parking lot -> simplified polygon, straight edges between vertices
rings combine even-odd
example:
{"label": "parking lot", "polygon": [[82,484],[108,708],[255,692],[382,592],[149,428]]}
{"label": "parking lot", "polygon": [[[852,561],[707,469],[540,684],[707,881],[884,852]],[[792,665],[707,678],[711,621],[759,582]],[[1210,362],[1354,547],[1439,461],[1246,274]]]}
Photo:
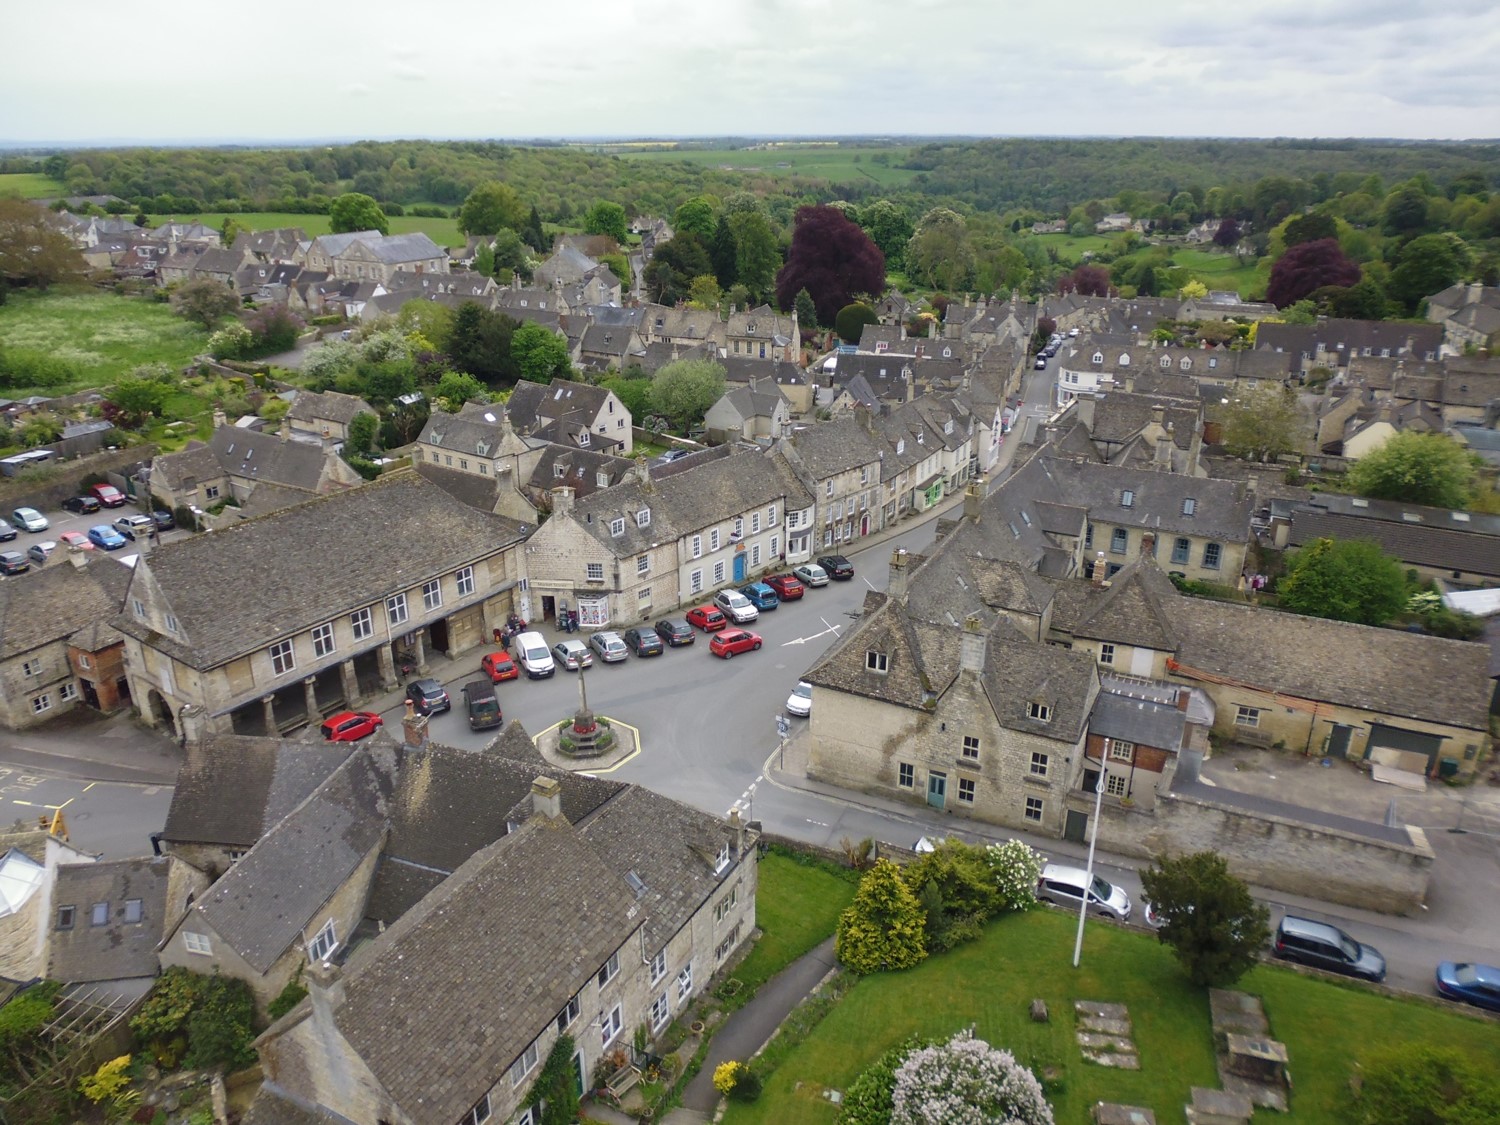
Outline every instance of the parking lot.
{"label": "parking lot", "polygon": [[[69,553],[62,534],[71,532],[83,537],[85,542],[90,528],[103,523],[113,527],[118,519],[128,516],[150,518],[141,505],[128,501],[124,506],[109,508],[102,507],[94,513],[70,512],[59,508],[39,510],[49,525],[44,531],[28,531],[14,517],[14,509],[6,509],[0,515],[16,534],[16,538],[0,543],[0,552],[14,551],[26,556],[32,571],[65,563]],[[187,536],[189,532],[175,528],[159,533],[155,540],[138,531],[134,542],[127,537],[124,546],[107,552],[91,544],[85,550],[112,554],[124,561],[150,551],[157,543]],[[44,563],[31,555],[30,548],[49,542],[56,544]],[[13,579],[24,579],[26,574],[9,576]]]}

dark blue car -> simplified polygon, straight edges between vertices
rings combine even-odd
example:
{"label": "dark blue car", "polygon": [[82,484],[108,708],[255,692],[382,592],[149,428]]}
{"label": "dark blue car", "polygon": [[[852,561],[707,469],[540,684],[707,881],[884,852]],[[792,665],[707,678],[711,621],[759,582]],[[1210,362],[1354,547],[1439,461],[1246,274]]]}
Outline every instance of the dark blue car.
{"label": "dark blue car", "polygon": [[1444,962],[1437,967],[1435,978],[1436,988],[1439,994],[1446,998],[1470,1004],[1493,1011],[1500,1011],[1500,968],[1482,964]]}
{"label": "dark blue car", "polygon": [[779,599],[775,591],[770,586],[763,582],[754,582],[740,589],[740,593],[747,599],[759,610],[775,610],[779,605]]}

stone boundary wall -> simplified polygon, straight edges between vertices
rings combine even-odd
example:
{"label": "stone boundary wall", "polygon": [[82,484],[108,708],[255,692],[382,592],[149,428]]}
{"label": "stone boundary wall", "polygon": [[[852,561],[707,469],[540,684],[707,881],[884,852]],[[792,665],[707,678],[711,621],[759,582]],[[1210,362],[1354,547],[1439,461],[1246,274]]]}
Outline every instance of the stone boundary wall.
{"label": "stone boundary wall", "polygon": [[[38,471],[28,470],[13,478],[0,478],[0,511],[7,514],[17,507],[30,506],[44,511],[57,509],[61,501],[82,491],[82,481],[85,476],[95,474],[123,479],[124,471],[140,463],[149,464],[158,451],[156,446],[148,444],[127,447],[63,461],[55,461]],[[101,522],[112,522],[112,517]]]}

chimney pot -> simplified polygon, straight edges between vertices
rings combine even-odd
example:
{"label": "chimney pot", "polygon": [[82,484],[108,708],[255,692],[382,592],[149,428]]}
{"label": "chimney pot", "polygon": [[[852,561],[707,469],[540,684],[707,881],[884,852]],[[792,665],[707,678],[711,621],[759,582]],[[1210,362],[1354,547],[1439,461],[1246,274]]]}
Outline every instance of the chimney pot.
{"label": "chimney pot", "polygon": [[964,517],[976,521],[980,519],[981,509],[983,497],[977,484],[972,482],[966,489],[964,495]]}
{"label": "chimney pot", "polygon": [[562,818],[561,803],[561,785],[556,779],[539,775],[532,783],[531,792],[533,814],[551,820],[558,820]]}
{"label": "chimney pot", "polygon": [[402,720],[404,741],[405,745],[414,748],[419,748],[426,745],[428,741],[428,716],[416,714],[414,702],[408,698],[405,702],[405,713]]}
{"label": "chimney pot", "polygon": [[890,563],[888,585],[888,596],[896,601],[905,597],[907,590],[907,551],[903,548],[898,548],[893,553]]}
{"label": "chimney pot", "polygon": [[1092,584],[1096,588],[1102,588],[1106,585],[1107,569],[1107,563],[1104,552],[1100,551],[1093,563],[1091,577]]}

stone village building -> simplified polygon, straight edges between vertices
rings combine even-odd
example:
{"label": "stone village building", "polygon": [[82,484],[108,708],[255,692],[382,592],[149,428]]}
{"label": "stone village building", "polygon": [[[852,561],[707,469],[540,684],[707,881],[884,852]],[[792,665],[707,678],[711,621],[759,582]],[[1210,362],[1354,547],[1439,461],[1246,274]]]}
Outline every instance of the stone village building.
{"label": "stone village building", "polygon": [[477,512],[410,470],[388,473],[366,486],[326,496],[218,531],[163,545],[137,562],[114,627],[124,634],[131,695],[147,723],[183,731],[184,708],[212,732],[273,733],[308,723],[396,684],[396,650],[403,650],[420,669],[429,647],[452,655],[485,644],[512,611],[527,615],[521,545],[528,528],[506,518]]}

